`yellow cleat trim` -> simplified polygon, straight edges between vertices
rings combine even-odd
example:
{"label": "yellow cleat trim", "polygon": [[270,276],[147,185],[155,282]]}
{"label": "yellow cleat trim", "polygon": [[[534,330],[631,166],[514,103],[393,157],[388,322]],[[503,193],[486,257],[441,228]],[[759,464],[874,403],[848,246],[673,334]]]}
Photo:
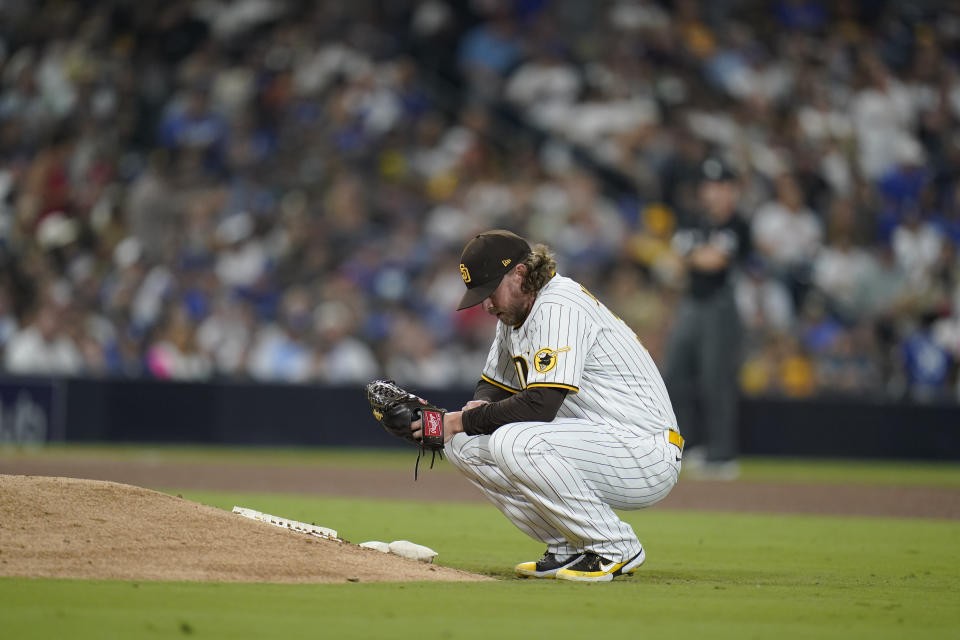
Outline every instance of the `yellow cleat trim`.
{"label": "yellow cleat trim", "polygon": [[[554,579],[558,571],[563,569],[559,567],[555,569],[538,572],[537,567],[538,561],[528,561],[515,565],[515,572],[518,577],[525,578]],[[569,566],[574,564],[582,558],[582,554],[577,554],[568,558],[562,566]]]}
{"label": "yellow cleat trim", "polygon": [[555,577],[555,572],[547,575],[537,575],[536,568],[536,562],[523,562],[515,566],[515,572],[518,577],[525,578],[554,579]]}
{"label": "yellow cleat trim", "polygon": [[595,571],[591,572],[581,571],[576,571],[568,569],[562,570],[565,575],[576,576],[584,578],[599,578],[604,576],[611,575],[627,564],[627,560],[623,562],[614,564],[605,571]]}

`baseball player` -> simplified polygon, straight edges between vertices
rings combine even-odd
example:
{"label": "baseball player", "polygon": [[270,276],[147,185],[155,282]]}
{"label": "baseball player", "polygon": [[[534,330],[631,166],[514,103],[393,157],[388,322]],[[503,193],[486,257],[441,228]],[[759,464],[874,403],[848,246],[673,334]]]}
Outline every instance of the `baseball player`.
{"label": "baseball player", "polygon": [[[645,560],[645,551],[632,528],[618,517],[613,509],[640,509],[664,499],[678,479],[683,445],[667,391],[652,359],[633,331],[579,283],[555,273],[555,262],[545,245],[532,249],[524,239],[508,231],[496,230],[473,237],[462,253],[460,271],[467,289],[458,309],[479,305],[500,320],[473,400],[460,411],[446,413],[445,454],[520,530],[547,545],[543,558],[515,566],[518,576],[604,582],[636,571]],[[414,422],[414,437],[419,437],[419,422]]]}

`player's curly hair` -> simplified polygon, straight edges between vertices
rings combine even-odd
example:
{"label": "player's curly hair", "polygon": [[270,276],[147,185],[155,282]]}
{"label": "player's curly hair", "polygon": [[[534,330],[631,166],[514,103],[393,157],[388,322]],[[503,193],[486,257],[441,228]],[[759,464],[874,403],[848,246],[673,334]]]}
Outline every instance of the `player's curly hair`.
{"label": "player's curly hair", "polygon": [[533,247],[532,251],[522,262],[527,268],[527,272],[521,284],[521,290],[525,293],[536,293],[556,274],[556,263],[554,255],[546,245],[539,244]]}

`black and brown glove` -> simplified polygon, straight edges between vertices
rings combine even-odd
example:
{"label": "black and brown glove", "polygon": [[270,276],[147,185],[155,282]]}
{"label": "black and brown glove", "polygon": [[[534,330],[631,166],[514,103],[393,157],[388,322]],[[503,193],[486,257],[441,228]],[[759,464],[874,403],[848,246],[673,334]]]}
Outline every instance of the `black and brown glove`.
{"label": "black and brown glove", "polygon": [[[435,455],[442,452],[444,445],[444,418],[445,410],[435,407],[425,400],[401,388],[393,380],[375,380],[366,386],[367,398],[374,416],[390,434],[418,445],[420,452],[429,451]],[[411,425],[418,420],[422,421],[422,435],[420,439],[414,437]]]}

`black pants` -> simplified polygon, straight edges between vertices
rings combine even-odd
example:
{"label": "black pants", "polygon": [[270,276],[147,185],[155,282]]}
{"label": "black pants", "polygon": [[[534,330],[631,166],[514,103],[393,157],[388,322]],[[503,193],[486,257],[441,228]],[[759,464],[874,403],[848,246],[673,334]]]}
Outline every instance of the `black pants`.
{"label": "black pants", "polygon": [[668,343],[665,378],[681,431],[691,446],[705,445],[708,462],[735,459],[738,449],[738,434],[737,409],[739,393],[738,375],[741,357],[742,330],[731,288],[727,287],[716,292],[709,297],[700,299],[687,296],[682,299],[674,319],[674,328]]}

